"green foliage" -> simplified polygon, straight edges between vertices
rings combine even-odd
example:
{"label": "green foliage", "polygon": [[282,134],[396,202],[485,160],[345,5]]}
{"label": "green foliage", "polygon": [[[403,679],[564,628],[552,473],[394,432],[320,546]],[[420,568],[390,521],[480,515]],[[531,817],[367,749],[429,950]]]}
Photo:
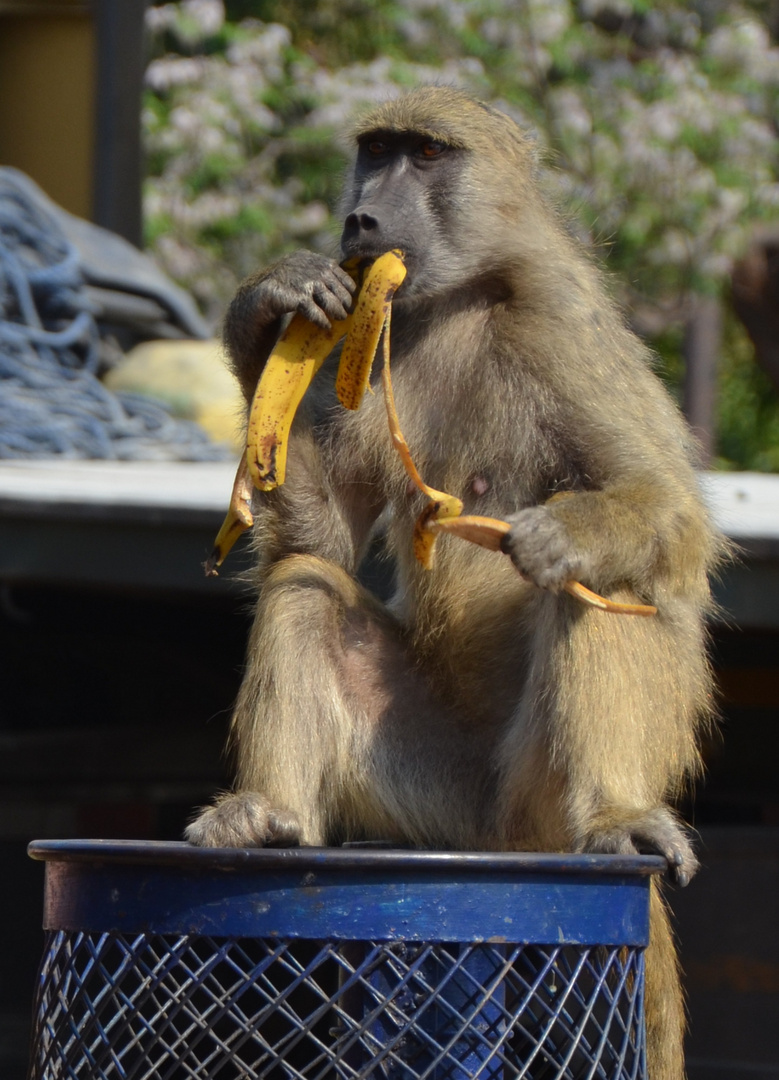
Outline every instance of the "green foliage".
{"label": "green foliage", "polygon": [[[637,322],[655,328],[661,368],[676,390],[681,376],[680,320],[689,292],[720,292],[755,223],[779,218],[775,116],[779,110],[779,52],[770,39],[768,1],[713,3],[703,0],[263,0],[183,0],[148,9],[151,49],[144,113],[148,168],[146,210],[148,243],[167,270],[192,291],[215,322],[241,276],[296,246],[335,250],[330,217],[342,177],[345,153],[334,137],[355,109],[412,85],[432,81],[455,83],[497,103],[537,134],[540,150],[557,168],[547,176],[551,188],[578,211],[578,228],[600,247],[629,310],[652,315]],[[779,470],[779,412],[773,390],[752,364],[750,344],[730,327],[719,388],[721,464]]]}
{"label": "green foliage", "polygon": [[714,465],[721,469],[741,469],[772,472],[779,472],[779,413],[776,391],[768,377],[754,363],[752,346],[742,328],[732,319],[727,326],[725,358],[720,374],[718,401],[718,458]]}

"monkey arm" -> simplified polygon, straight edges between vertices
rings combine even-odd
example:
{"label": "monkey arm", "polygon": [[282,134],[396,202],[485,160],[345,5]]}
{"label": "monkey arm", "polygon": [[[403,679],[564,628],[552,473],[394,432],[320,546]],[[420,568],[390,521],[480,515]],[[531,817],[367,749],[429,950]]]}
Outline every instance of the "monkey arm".
{"label": "monkey arm", "polygon": [[[560,307],[559,316],[565,327],[564,347],[550,348],[544,336],[536,335],[536,348],[529,348],[518,334],[514,337],[516,351],[535,379],[544,399],[553,403],[550,422],[561,435],[563,459],[569,462],[575,497],[554,497],[544,505],[528,507],[506,518],[512,528],[504,546],[517,567],[537,585],[555,592],[574,579],[600,594],[624,585],[652,603],[660,594],[685,596],[705,604],[708,591],[705,572],[717,561],[719,541],[709,521],[696,482],[690,436],[674,402],[653,373],[651,354],[627,329],[587,268],[583,265]],[[525,316],[525,333],[534,317]]]}
{"label": "monkey arm", "polygon": [[706,595],[706,556],[711,537],[699,499],[684,490],[669,491],[668,486],[645,477],[642,481],[617,483],[599,491],[582,492],[565,499],[555,499],[543,506],[527,508],[507,518],[511,530],[503,545],[518,569],[538,586],[558,593],[570,580],[576,580],[601,593],[623,584],[633,588],[641,598],[655,598],[658,586],[679,594]]}
{"label": "monkey arm", "polygon": [[299,251],[286,256],[268,268],[247,278],[239,288],[228,310],[224,323],[223,338],[232,366],[247,402],[251,400],[262,369],[283,327],[285,318],[297,312],[322,329],[329,329],[332,321],[347,318],[355,288],[355,282],[335,261],[325,256],[305,251]]}
{"label": "monkey arm", "polygon": [[260,556],[260,571],[262,579],[273,564],[291,555],[313,555],[332,563],[354,577],[366,550],[373,526],[384,506],[384,498],[356,471],[346,476],[342,475],[342,461],[325,437],[324,445],[320,442],[321,428],[313,422],[311,411],[304,404],[294,422],[290,441],[287,480],[282,487],[255,495],[253,543]]}

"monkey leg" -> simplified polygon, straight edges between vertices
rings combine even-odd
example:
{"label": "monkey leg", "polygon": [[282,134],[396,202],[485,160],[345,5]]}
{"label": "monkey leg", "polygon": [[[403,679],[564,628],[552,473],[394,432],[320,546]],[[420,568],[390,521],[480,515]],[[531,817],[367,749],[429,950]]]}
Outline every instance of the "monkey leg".
{"label": "monkey leg", "polygon": [[[698,867],[688,839],[666,802],[699,767],[696,731],[699,716],[707,710],[711,681],[697,613],[672,597],[665,598],[658,615],[650,619],[616,617],[579,608],[572,599],[540,593],[533,597],[537,612],[533,657],[521,711],[509,740],[529,745],[533,774],[528,792],[518,790],[517,778],[527,778],[527,767],[515,752],[511,756],[517,767],[509,802],[515,801],[534,824],[548,815],[546,788],[558,792],[558,815],[550,824],[560,842],[574,850],[659,853],[666,858],[671,872],[684,884]],[[615,599],[632,599],[626,591]]]}
{"label": "monkey leg", "polygon": [[670,597],[653,619],[632,619],[581,609],[568,597],[537,593],[532,598],[533,653],[522,701],[502,747],[501,828],[511,846],[610,852],[649,852],[662,854],[679,883],[687,882],[698,866],[687,835],[665,802],[697,768],[696,716],[705,710],[710,684],[697,618]]}
{"label": "monkey leg", "polygon": [[[675,879],[684,884],[697,865],[690,843],[665,801],[697,761],[694,733],[694,717],[708,689],[708,674],[695,643],[693,619],[669,601],[653,619],[633,619],[584,610],[571,599],[536,592],[530,602],[535,605],[533,653],[523,699],[503,745],[503,772],[499,819],[506,846],[534,849],[663,854]],[[677,963],[668,917],[658,888],[653,887],[650,914],[650,944],[647,954],[646,1012],[649,1080],[683,1080],[683,1042],[685,1020]]]}
{"label": "monkey leg", "polygon": [[249,644],[247,670],[235,709],[231,737],[237,763],[237,788],[202,813],[187,829],[187,839],[200,846],[258,846],[289,843],[322,844],[348,839],[385,838],[423,844],[443,843],[475,846],[484,791],[492,787],[473,757],[473,732],[448,716],[415,664],[392,616],[336,564],[313,556],[294,555],[277,562],[269,570],[262,589]]}

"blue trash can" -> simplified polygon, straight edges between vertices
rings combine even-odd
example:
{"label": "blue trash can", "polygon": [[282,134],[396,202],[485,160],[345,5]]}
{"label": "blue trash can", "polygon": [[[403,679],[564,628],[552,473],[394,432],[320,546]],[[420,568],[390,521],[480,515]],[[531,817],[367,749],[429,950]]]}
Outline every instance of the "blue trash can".
{"label": "blue trash can", "polygon": [[637,1080],[645,1077],[644,949],[648,941],[649,877],[665,867],[656,857],[430,852],[365,848],[196,849],[182,843],[99,841],[38,841],[30,845],[30,856],[46,862],[44,925],[47,937],[36,993],[30,1080],[313,1080],[372,1077],[378,1080],[564,1080]]}

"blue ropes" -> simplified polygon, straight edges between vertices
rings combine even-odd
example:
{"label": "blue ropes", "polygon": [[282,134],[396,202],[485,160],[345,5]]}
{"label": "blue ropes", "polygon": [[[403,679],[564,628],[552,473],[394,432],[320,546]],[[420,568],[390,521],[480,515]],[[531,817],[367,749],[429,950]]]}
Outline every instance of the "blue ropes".
{"label": "blue ropes", "polygon": [[173,418],[164,405],[140,394],[109,391],[98,379],[101,364],[99,328],[86,292],[77,249],[70,243],[56,221],[14,187],[0,182],[0,458],[44,458],[54,456],[124,460],[220,460],[231,455],[225,447],[212,443],[204,431],[191,421]]}

